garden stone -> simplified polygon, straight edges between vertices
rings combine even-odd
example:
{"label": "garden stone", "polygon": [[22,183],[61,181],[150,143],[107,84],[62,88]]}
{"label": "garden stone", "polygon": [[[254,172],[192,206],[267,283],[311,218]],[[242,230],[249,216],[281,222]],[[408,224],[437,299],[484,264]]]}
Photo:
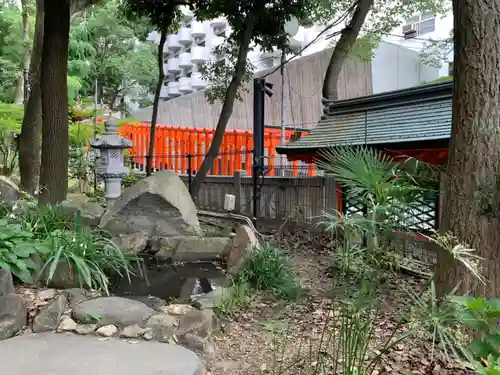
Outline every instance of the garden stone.
{"label": "garden stone", "polygon": [[45,301],[52,300],[56,295],[56,290],[54,289],[46,289],[44,290],[40,290],[37,294],[37,298],[41,300],[41,301]]}
{"label": "garden stone", "polygon": [[123,251],[128,251],[137,253],[147,250],[150,232],[145,230],[141,230],[134,233],[119,233],[113,236],[113,242]]}
{"label": "garden stone", "polygon": [[216,316],[212,310],[195,310],[190,313],[182,316],[179,321],[179,326],[176,333],[180,336],[187,334],[193,334],[202,338],[210,338],[214,330],[219,329],[220,325]]}
{"label": "garden stone", "polygon": [[236,230],[235,236],[233,238],[233,242],[226,260],[227,269],[230,274],[236,274],[242,266],[252,255],[255,249],[259,249],[260,245],[259,241],[253,230],[248,225],[241,225]]}
{"label": "garden stone", "polygon": [[30,374],[45,375],[108,375],[112,374],[127,375],[206,375],[205,370],[201,360],[191,351],[178,345],[142,341],[132,345],[124,340],[114,339],[102,340],[90,335],[86,336],[70,334],[61,334],[43,333],[41,334],[26,334],[0,343],[0,361],[2,365],[2,373],[6,375],[26,375]]}
{"label": "garden stone", "polygon": [[0,340],[4,340],[12,337],[22,330],[27,323],[27,310],[21,297],[15,294],[8,294],[0,297]]}
{"label": "garden stone", "polygon": [[63,290],[63,294],[66,295],[67,298],[71,308],[73,309],[76,305],[92,297],[92,293],[87,290],[82,288],[71,288]]}
{"label": "garden stone", "polygon": [[3,269],[0,269],[0,297],[10,294],[15,293],[15,289],[11,272],[7,270]]}
{"label": "garden stone", "polygon": [[55,271],[50,280],[49,279],[50,266],[44,269],[42,277],[44,282],[48,287],[57,289],[76,288],[80,286],[80,282],[77,276],[75,271],[75,267],[70,267],[66,260],[60,260],[57,264]]}
{"label": "garden stone", "polygon": [[43,308],[33,320],[33,325],[32,329],[34,333],[37,333],[56,330],[59,324],[61,318],[64,313],[66,308],[67,302],[66,296],[62,295],[58,295],[52,302]]}
{"label": "garden stone", "polygon": [[137,324],[129,326],[128,326],[123,329],[120,333],[119,336],[123,338],[140,338],[144,333],[148,332],[148,329],[142,327]]}
{"label": "garden stone", "polygon": [[77,327],[77,323],[71,318],[68,316],[63,316],[57,329],[58,332],[65,332],[76,331]]}
{"label": "garden stone", "polygon": [[155,310],[159,310],[166,305],[166,301],[158,297],[152,296],[127,296],[128,299],[130,299],[144,303],[147,306]]}
{"label": "garden stone", "polygon": [[172,304],[162,308],[161,310],[168,314],[175,315],[173,316],[178,316],[185,315],[193,311],[194,311],[194,307],[190,305],[184,304]]}
{"label": "garden stone", "polygon": [[149,238],[187,235],[201,232],[196,208],[187,188],[178,175],[172,171],[164,170],[144,179],[125,189],[120,197],[115,200],[100,221],[100,227],[107,230],[114,236],[121,234],[133,234],[147,231]]}
{"label": "garden stone", "polygon": [[[135,301],[130,299],[118,297],[100,297],[95,299],[85,301],[78,304],[74,307],[72,314],[75,320],[81,323],[95,323],[99,326],[114,325],[121,327],[137,324],[142,324],[156,312],[141,302]],[[90,320],[97,320],[95,321],[88,321]]]}
{"label": "garden stone", "polygon": [[116,326],[112,325],[106,325],[97,329],[96,332],[99,336],[106,337],[111,337],[116,336],[118,332],[118,328]]}
{"label": "garden stone", "polygon": [[211,339],[203,338],[191,333],[187,333],[178,337],[178,343],[183,346],[187,348],[192,350],[202,356],[206,359],[210,359],[214,357],[215,353],[215,345]]}
{"label": "garden stone", "polygon": [[0,202],[4,202],[11,203],[18,201],[20,197],[20,191],[17,185],[10,179],[4,176],[0,176]]}
{"label": "garden stone", "polygon": [[95,324],[80,324],[79,326],[78,324],[75,330],[77,334],[83,335],[90,334],[95,332],[97,328],[97,325]]}
{"label": "garden stone", "polygon": [[150,330],[144,334],[145,339],[153,339],[157,341],[164,342],[168,342],[173,337],[175,328],[178,323],[176,318],[168,315],[162,314],[155,314],[150,318],[146,324],[146,327]]}
{"label": "garden stone", "polygon": [[163,239],[163,245],[159,252],[155,254],[160,260],[165,261],[171,260],[172,261],[186,262],[201,261],[214,261],[221,257],[225,253],[227,248],[231,246],[232,242],[230,238],[226,237],[209,237],[187,236],[177,236]]}
{"label": "garden stone", "polygon": [[90,201],[88,197],[84,195],[79,195],[66,200],[61,203],[62,210],[67,214],[72,216],[78,214],[81,216],[84,225],[95,227],[99,225],[101,219],[104,214],[105,210],[101,205],[95,202]]}

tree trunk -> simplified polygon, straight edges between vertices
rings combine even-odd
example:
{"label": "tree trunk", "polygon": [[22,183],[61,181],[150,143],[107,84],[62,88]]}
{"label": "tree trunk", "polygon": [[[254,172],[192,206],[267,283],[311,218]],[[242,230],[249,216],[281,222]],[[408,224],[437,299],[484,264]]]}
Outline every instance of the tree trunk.
{"label": "tree trunk", "polygon": [[146,160],[146,173],[149,177],[152,173],[152,163],[154,152],[154,145],[156,129],[156,125],[158,114],[158,110],[161,90],[165,76],[164,69],[164,58],[163,53],[167,35],[169,25],[163,25],[161,32],[160,41],[159,41],[157,57],[158,71],[158,81],[156,87],[154,100],[153,104],[151,124],[149,141],[149,145],[148,152]]}
{"label": "tree trunk", "polygon": [[500,186],[498,178],[500,171],[500,112],[498,108],[500,101],[500,38],[498,31],[498,19],[500,19],[500,0],[454,0],[454,84],[452,118],[452,130],[450,139],[446,189],[442,224],[445,231],[451,231],[461,242],[477,250],[477,254],[486,260],[481,263],[483,274],[489,281],[486,285],[481,284],[463,267],[442,250],[439,255],[437,273],[438,291],[441,296],[460,283],[460,292],[488,298],[500,298]]}
{"label": "tree trunk", "polygon": [[40,73],[43,41],[44,17],[44,8],[43,0],[37,0],[36,5],[36,14],[35,29],[32,53],[29,70],[29,86],[27,102],[25,104],[25,111],[19,141],[19,163],[21,182],[21,187],[25,192],[34,193],[38,188],[40,171],[42,120]]}
{"label": "tree trunk", "polygon": [[254,21],[252,17],[248,17],[246,21],[245,28],[239,44],[239,49],[233,77],[226,92],[220,115],[210,147],[191,185],[191,194],[193,198],[197,198],[201,185],[218,153],[221,146],[227,125],[233,111],[235,100],[245,72],[250,42],[253,34],[253,25]]}
{"label": "tree trunk", "polygon": [[336,44],[332,53],[325,75],[322,92],[323,99],[325,102],[329,102],[338,100],[338,82],[342,68],[349,53],[356,41],[367,16],[374,3],[374,0],[358,0],[354,13],[348,25],[342,30],[340,39]]}
{"label": "tree trunk", "polygon": [[66,198],[68,186],[68,103],[67,80],[67,70],[70,16],[70,0],[45,0],[44,15],[44,33],[41,69],[42,99],[42,116],[43,120],[42,133],[42,149],[40,183],[41,187],[40,204],[57,204]]}
{"label": "tree trunk", "polygon": [[29,92],[29,75],[28,77],[30,67],[31,51],[29,29],[29,0],[21,0],[22,8],[23,34],[24,53],[23,54],[23,103],[26,104],[28,98]]}

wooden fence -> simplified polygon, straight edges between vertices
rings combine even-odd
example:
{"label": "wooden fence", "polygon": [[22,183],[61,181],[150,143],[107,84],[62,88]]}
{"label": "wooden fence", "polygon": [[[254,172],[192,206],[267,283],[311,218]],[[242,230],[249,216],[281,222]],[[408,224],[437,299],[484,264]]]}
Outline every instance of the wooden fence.
{"label": "wooden fence", "polygon": [[[337,192],[337,185],[331,177],[315,176],[309,176],[291,177],[267,177],[262,180],[260,185],[260,206],[258,210],[257,218],[262,220],[277,221],[287,220],[296,223],[312,223],[317,222],[323,212],[337,209],[340,196]],[[245,171],[236,171],[233,176],[207,176],[203,183],[198,196],[197,205],[198,209],[217,212],[222,212],[224,208],[224,198],[227,193],[235,196],[235,212],[251,217],[253,216],[253,178],[247,175]],[[188,185],[188,176],[180,175],[184,182]]]}

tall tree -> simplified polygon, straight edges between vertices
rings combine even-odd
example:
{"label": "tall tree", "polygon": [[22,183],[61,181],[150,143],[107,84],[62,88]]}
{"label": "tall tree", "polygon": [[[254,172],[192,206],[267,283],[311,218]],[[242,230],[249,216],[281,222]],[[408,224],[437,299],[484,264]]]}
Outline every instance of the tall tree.
{"label": "tall tree", "polygon": [[[353,4],[351,0],[334,1],[330,0],[315,0],[315,5],[311,17],[312,21],[330,24],[333,20],[346,21],[346,25],[339,30],[331,33],[334,46],[328,67],[325,75],[322,93],[324,100],[328,102],[338,100],[338,91],[337,87],[343,65],[352,52],[366,56],[371,56],[373,51],[382,37],[390,33],[401,24],[402,20],[408,19],[416,13],[426,11],[441,13],[445,12],[449,6],[449,1],[431,0],[420,0],[409,2],[405,0],[358,0]],[[364,41],[372,41],[361,45],[360,35],[364,37]],[[336,26],[341,25],[338,21]]]}
{"label": "tall tree", "polygon": [[128,18],[135,19],[139,17],[147,17],[154,26],[160,35],[156,58],[157,68],[157,77],[152,112],[151,126],[150,130],[148,152],[146,160],[146,172],[149,177],[152,172],[152,163],[154,152],[155,137],[161,89],[165,78],[164,65],[164,48],[168,33],[177,28],[180,14],[179,6],[189,4],[185,1],[181,0],[174,0],[164,1],[159,3],[153,0],[125,0],[123,4],[123,9]]}
{"label": "tall tree", "polygon": [[[241,0],[221,0],[215,1],[203,0],[197,3],[196,16],[201,19],[210,19],[218,17],[226,17],[233,33],[227,38],[226,44],[217,51],[225,57],[208,67],[213,77],[216,72],[231,72],[222,77],[218,77],[212,90],[207,92],[207,98],[211,101],[222,100],[222,108],[211,145],[193,181],[191,188],[191,194],[196,197],[202,184],[220,149],[226,128],[233,111],[235,101],[238,97],[238,92],[244,80],[251,77],[250,65],[247,58],[252,44],[258,45],[264,50],[271,50],[279,46],[285,45],[287,37],[283,27],[292,15],[301,20],[305,19],[310,10],[310,1],[298,0],[293,1]],[[222,95],[211,95],[218,92]]]}
{"label": "tall tree", "polygon": [[19,165],[22,189],[30,193],[34,193],[38,188],[40,172],[41,154],[42,120],[41,85],[41,78],[40,74],[43,43],[44,25],[44,7],[43,0],[36,0],[36,11],[35,30],[28,77],[28,83],[29,89],[27,93],[27,100],[25,104],[25,112],[19,138]]}
{"label": "tall tree", "polygon": [[463,243],[477,250],[477,254],[485,259],[481,263],[484,276],[488,279],[488,283],[484,285],[471,278],[468,273],[448,255],[440,253],[438,261],[438,282],[442,293],[459,283],[463,292],[488,298],[498,298],[500,294],[500,135],[499,127],[500,121],[500,68],[500,35],[498,31],[498,21],[500,17],[500,0],[453,0],[454,22],[454,84],[451,134],[447,172],[446,187],[442,224],[444,230],[449,230]]}
{"label": "tall tree", "polygon": [[43,124],[42,129],[42,145],[40,183],[41,188],[40,199],[40,204],[53,204],[58,203],[66,199],[68,185],[67,181],[68,173],[68,99],[67,86],[68,54],[70,19],[70,0],[44,0],[44,31],[41,64],[41,82],[42,88],[41,95]]}

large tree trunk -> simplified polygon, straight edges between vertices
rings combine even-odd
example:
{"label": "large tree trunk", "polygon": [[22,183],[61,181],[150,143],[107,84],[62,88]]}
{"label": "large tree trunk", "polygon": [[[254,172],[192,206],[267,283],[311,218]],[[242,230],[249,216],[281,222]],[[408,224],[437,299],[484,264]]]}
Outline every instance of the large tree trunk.
{"label": "large tree trunk", "polygon": [[500,298],[500,186],[498,178],[500,171],[500,113],[498,109],[500,102],[500,37],[498,31],[498,20],[500,16],[500,0],[454,0],[454,85],[451,140],[450,140],[447,179],[443,217],[443,230],[449,230],[462,242],[477,250],[477,254],[486,260],[481,263],[483,274],[489,280],[485,286],[480,283],[463,267],[443,251],[439,254],[437,278],[440,295],[448,292],[459,283],[461,292],[489,298]]}
{"label": "large tree trunk", "polygon": [[21,182],[21,186],[23,190],[30,193],[34,193],[38,188],[40,169],[42,121],[41,89],[40,80],[41,57],[42,53],[44,24],[43,10],[43,0],[37,0],[36,5],[36,19],[32,53],[29,70],[28,94],[19,142],[19,162]]}
{"label": "large tree trunk", "polygon": [[235,100],[245,72],[250,42],[253,34],[253,25],[254,21],[252,17],[248,17],[246,21],[245,28],[239,44],[239,50],[233,77],[226,92],[224,100],[219,118],[210,147],[191,185],[191,193],[192,197],[196,198],[199,192],[201,185],[218,153],[222,143],[226,128],[233,111]]}
{"label": "large tree trunk", "polygon": [[158,113],[159,102],[160,98],[161,90],[165,76],[164,69],[164,55],[163,57],[164,46],[166,41],[168,28],[171,25],[164,25],[161,31],[160,41],[159,42],[157,55],[158,73],[158,81],[156,87],[152,113],[151,125],[149,141],[149,146],[146,163],[146,173],[149,177],[152,173],[152,163],[154,152],[154,148],[156,128]]}
{"label": "large tree trunk", "polygon": [[369,12],[373,5],[374,0],[359,0],[357,3],[356,8],[348,25],[342,30],[340,39],[336,44],[332,53],[328,67],[325,76],[323,85],[322,94],[324,101],[329,102],[338,100],[338,83],[341,71],[347,57],[350,51],[354,45],[359,35],[361,29]]}
{"label": "large tree trunk", "polygon": [[24,46],[23,57],[23,103],[27,104],[26,103],[28,98],[29,92],[29,75],[28,77],[30,67],[31,51],[30,39],[29,30],[29,0],[21,0],[22,8],[23,34],[23,42]]}
{"label": "large tree trunk", "polygon": [[44,15],[44,31],[41,75],[42,93],[42,116],[43,120],[42,133],[42,149],[40,183],[41,187],[40,204],[53,204],[61,202],[66,198],[68,186],[68,100],[67,83],[67,70],[70,16],[70,0],[45,0]]}

